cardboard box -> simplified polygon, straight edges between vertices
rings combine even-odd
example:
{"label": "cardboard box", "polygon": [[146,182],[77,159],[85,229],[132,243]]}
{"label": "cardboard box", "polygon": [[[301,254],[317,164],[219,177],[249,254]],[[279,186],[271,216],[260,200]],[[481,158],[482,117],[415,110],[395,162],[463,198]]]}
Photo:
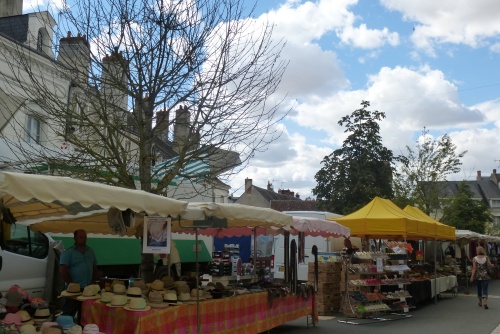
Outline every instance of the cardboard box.
{"label": "cardboard box", "polygon": [[[318,265],[318,273],[329,273],[340,272],[342,269],[342,264],[338,262],[319,262]],[[308,265],[308,273],[314,273],[314,262],[309,262]]]}

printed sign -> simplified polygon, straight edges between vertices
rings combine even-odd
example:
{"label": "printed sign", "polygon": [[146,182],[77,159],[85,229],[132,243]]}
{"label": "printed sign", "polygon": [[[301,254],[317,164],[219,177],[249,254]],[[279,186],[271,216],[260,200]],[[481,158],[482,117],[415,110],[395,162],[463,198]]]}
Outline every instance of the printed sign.
{"label": "printed sign", "polygon": [[171,218],[161,217],[163,216],[144,216],[143,233],[143,253],[151,253],[166,254],[170,253],[171,233]]}

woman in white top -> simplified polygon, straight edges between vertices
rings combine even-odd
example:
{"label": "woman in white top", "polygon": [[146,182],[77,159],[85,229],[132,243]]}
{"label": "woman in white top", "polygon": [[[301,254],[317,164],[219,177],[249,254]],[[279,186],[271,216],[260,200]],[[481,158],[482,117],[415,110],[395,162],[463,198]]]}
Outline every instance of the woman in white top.
{"label": "woman in white top", "polygon": [[477,282],[477,294],[479,301],[478,305],[481,307],[483,304],[485,309],[488,309],[487,301],[488,297],[488,283],[491,278],[488,274],[488,270],[487,266],[493,267],[493,266],[489,259],[485,254],[484,248],[480,246],[476,247],[477,256],[473,258],[473,266],[470,281],[473,282],[475,278]]}

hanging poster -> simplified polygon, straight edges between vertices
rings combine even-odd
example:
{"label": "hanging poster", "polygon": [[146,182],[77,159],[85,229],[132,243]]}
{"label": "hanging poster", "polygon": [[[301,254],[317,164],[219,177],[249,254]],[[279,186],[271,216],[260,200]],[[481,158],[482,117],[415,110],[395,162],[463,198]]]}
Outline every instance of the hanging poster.
{"label": "hanging poster", "polygon": [[143,234],[143,253],[153,253],[166,254],[170,253],[171,227],[171,218],[162,217],[162,216],[149,215],[144,217]]}

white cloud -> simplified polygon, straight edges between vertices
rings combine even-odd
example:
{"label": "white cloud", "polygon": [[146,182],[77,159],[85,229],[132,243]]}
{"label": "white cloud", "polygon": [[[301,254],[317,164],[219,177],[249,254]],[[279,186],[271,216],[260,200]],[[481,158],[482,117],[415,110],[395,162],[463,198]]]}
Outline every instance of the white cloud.
{"label": "white cloud", "polygon": [[276,24],[275,32],[281,36],[286,36],[287,42],[300,45],[308,44],[321,38],[331,32],[335,32],[339,37],[342,43],[348,45],[358,48],[367,49],[372,49],[381,47],[387,44],[394,46],[399,45],[399,35],[395,32],[390,32],[388,28],[378,29],[369,29],[364,22],[357,27],[355,25],[356,21],[363,19],[353,14],[350,8],[357,4],[358,0],[343,0],[341,1],[321,0],[316,2],[308,1],[300,4],[294,1],[286,3],[277,9],[268,13],[265,17]]}
{"label": "white cloud", "polygon": [[338,34],[342,42],[342,43],[354,46],[359,48],[366,49],[372,49],[381,47],[387,44],[393,46],[397,46],[399,43],[399,37],[398,33],[394,32],[391,33],[386,27],[381,30],[375,29],[368,29],[366,24],[361,24],[359,27],[349,26],[346,27]]}
{"label": "white cloud", "polygon": [[273,183],[275,192],[280,188],[287,189],[299,194],[302,200],[311,195],[311,190],[317,185],[313,177],[321,167],[320,163],[324,156],[330,154],[332,150],[327,147],[319,147],[315,145],[308,144],[306,137],[298,133],[289,134],[286,130],[280,139],[269,146],[267,151],[263,153],[257,153],[252,161],[252,164],[237,175],[229,182],[235,195],[240,195],[243,190],[244,180],[248,178],[252,179],[254,185],[265,188],[269,180]]}
{"label": "white cloud", "polygon": [[403,67],[383,68],[377,73],[370,76],[365,90],[345,91],[325,97],[316,99],[309,99],[296,106],[297,114],[293,116],[294,122],[313,129],[324,130],[330,135],[329,143],[339,145],[345,136],[339,133],[340,128],[336,124],[341,117],[351,114],[354,110],[358,109],[362,100],[370,101],[371,105],[370,110],[378,110],[386,113],[386,118],[381,124],[382,130],[391,132],[388,138],[395,137],[395,143],[399,141],[398,136],[393,135],[398,132],[402,134],[422,130],[424,126],[431,129],[456,128],[473,125],[483,124],[487,121],[484,115],[475,108],[468,108],[460,102],[456,86],[444,78],[444,74],[438,70],[432,70],[425,66],[418,69],[412,69]]}
{"label": "white cloud", "polygon": [[443,0],[439,1],[431,0],[381,0],[382,5],[391,10],[401,12],[405,20],[415,22],[416,26],[412,39],[416,46],[427,51],[430,55],[434,55],[436,45],[444,43],[463,44],[476,48],[488,43],[487,38],[495,36],[500,33],[500,13],[497,0],[483,0],[479,3],[473,0]]}
{"label": "white cloud", "polygon": [[500,43],[494,43],[496,44],[492,44],[490,47],[490,50],[495,53],[500,53]]}
{"label": "white cloud", "polygon": [[288,43],[301,44],[308,43],[313,40],[320,38],[327,32],[340,27],[353,24],[355,20],[354,14],[348,10],[349,7],[357,4],[357,0],[338,0],[334,1],[328,0],[322,0],[315,2],[308,1],[300,4],[295,2],[287,2],[277,9],[269,12],[266,17],[272,22],[276,24],[275,32],[281,36],[286,36]]}

